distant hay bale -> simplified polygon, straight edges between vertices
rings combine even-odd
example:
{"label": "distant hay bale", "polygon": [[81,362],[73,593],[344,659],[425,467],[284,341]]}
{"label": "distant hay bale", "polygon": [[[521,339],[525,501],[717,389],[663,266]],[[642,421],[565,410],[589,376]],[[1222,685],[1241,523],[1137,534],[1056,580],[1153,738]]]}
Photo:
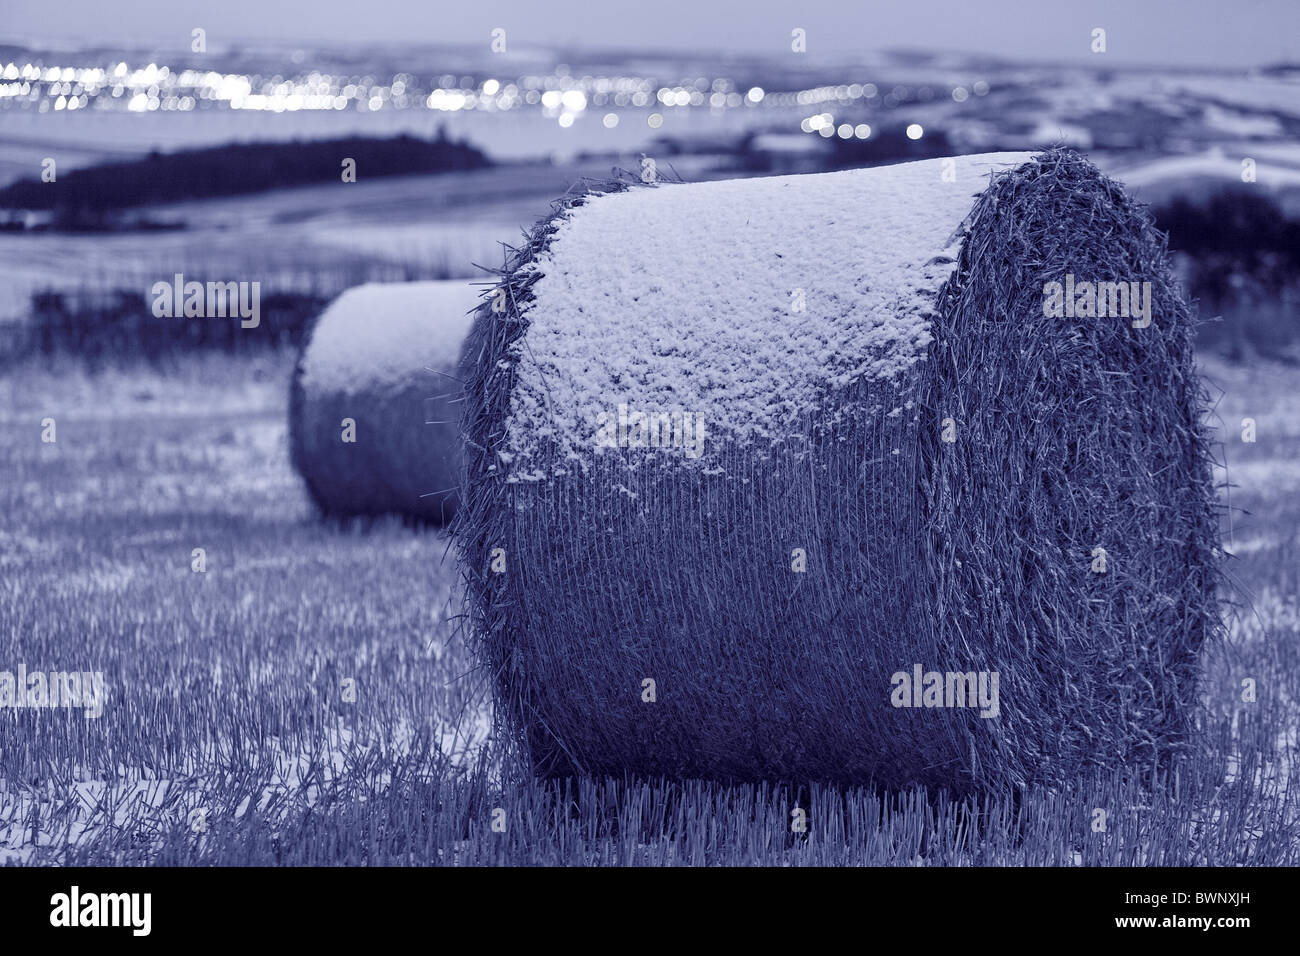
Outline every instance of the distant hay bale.
{"label": "distant hay bale", "polygon": [[[826,174],[638,188],[615,182],[563,200],[505,267],[500,310],[478,312],[463,357],[466,496],[456,526],[475,641],[496,682],[498,712],[538,773],[925,785],[965,791],[1066,784],[1094,771],[1163,769],[1192,749],[1201,644],[1218,633],[1217,513],[1190,336],[1193,320],[1170,275],[1163,241],[1142,209],[1076,153],[980,155]],[[1149,289],[1152,317],[1088,317],[1084,283],[1136,282],[1136,309]],[[1052,286],[1071,289],[1068,315]]]}
{"label": "distant hay bale", "polygon": [[454,515],[461,469],[457,359],[471,320],[467,313],[476,306],[479,290],[464,280],[362,285],[345,291],[318,317],[299,358],[291,384],[289,417],[291,458],[320,511],[330,516],[397,514],[442,523]]}

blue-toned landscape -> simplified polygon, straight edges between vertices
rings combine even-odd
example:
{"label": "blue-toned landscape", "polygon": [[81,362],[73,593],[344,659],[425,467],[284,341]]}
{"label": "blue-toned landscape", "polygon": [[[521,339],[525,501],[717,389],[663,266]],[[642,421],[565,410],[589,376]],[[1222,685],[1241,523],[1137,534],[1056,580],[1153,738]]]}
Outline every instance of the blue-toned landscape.
{"label": "blue-toned landscape", "polygon": [[[1149,58],[1123,41],[1141,10],[1109,24],[1099,50],[1090,26],[1061,23],[1077,56],[972,35],[966,47],[925,43],[924,31],[800,51],[785,11],[755,12],[771,41],[677,45],[602,30],[562,43],[504,20],[437,43],[392,26],[385,42],[213,30],[93,40],[0,25],[0,865],[1294,866],[1300,864],[1300,52],[1261,41],[1255,60],[1175,46]],[[714,233],[727,193],[675,226],[691,250],[723,250],[714,261],[638,258],[676,246],[661,203],[584,272],[564,252],[625,193],[868,169],[948,157],[1078,155],[1168,236],[1168,276],[1200,321],[1156,355],[1134,326],[1133,347],[1096,346],[1110,367],[1080,374],[1059,454],[1095,440],[1098,423],[1152,417],[1144,440],[1201,433],[1213,462],[1203,463],[1216,527],[1213,573],[1190,557],[1196,587],[1150,595],[1150,617],[1127,617],[1129,594],[1087,625],[1115,640],[1082,670],[1148,674],[1138,647],[1194,646],[1197,680],[1160,686],[1165,709],[1190,723],[1161,760],[1141,765],[1139,734],[1016,788],[1002,786],[1038,759],[1008,757],[1019,738],[1013,680],[1003,676],[1003,710],[1009,716],[950,790],[928,759],[960,762],[938,730],[899,730],[870,780],[777,771],[818,765],[813,732],[800,743],[764,737],[774,727],[802,726],[793,677],[778,693],[760,676],[777,671],[787,644],[761,645],[763,586],[720,577],[695,583],[686,571],[727,565],[630,555],[655,536],[626,515],[672,511],[647,488],[713,488],[705,478],[655,485],[663,459],[616,448],[636,481],[603,471],[611,456],[544,452],[517,432],[532,422],[545,443],[578,417],[583,397],[628,404],[628,381],[660,387],[679,355],[709,357],[707,324],[681,302],[703,300],[767,395],[812,383],[797,437],[837,436],[843,422],[817,418],[833,400],[848,419],[878,400],[818,380],[811,350],[839,340],[832,319],[855,329],[857,303],[921,273],[810,278],[802,298],[749,300],[760,277],[804,260],[831,222],[798,228],[755,186],[751,258]],[[775,562],[814,556],[806,588],[827,588],[809,654],[859,674],[829,623],[907,551],[885,520],[943,482],[873,469],[895,449],[864,445],[859,468],[828,457],[844,492],[894,497],[877,514],[812,498],[809,537],[850,569],[817,582],[816,546],[773,533]],[[736,684],[758,756],[737,756],[627,673],[627,700],[670,713],[639,762],[607,737],[631,711],[599,696],[607,660],[546,630],[567,614],[601,616],[612,655],[663,660],[685,652],[662,648],[699,621],[701,687]],[[716,525],[701,540],[748,541],[736,528],[785,514],[759,422],[764,399],[714,379],[726,363],[698,365],[728,419],[709,428],[748,489],[697,506]],[[365,431],[393,409],[479,416],[459,429],[438,417],[470,477],[455,492],[469,501],[446,525],[419,494],[453,491]],[[435,361],[422,341],[400,338],[372,285],[450,281],[482,298],[466,351],[462,328]],[[1118,452],[1105,466],[1083,452],[1049,480],[1007,498],[1059,503],[1024,512],[1069,542],[1081,524],[1071,506],[1101,488],[1113,499],[1161,484]],[[313,388],[335,390],[319,415],[347,443],[350,401],[360,410],[360,466],[375,471],[370,502],[357,478],[301,441]],[[986,626],[1011,577],[989,586],[960,558],[945,572],[943,595]],[[1187,538],[1114,542],[1079,557],[1078,574],[1123,581],[1125,554],[1194,551]],[[188,311],[186,281],[257,290],[257,317]],[[907,217],[856,220],[864,257],[920,247]],[[956,440],[916,433],[917,461],[966,440],[968,422],[1001,422],[1007,393],[953,414]],[[1057,594],[1045,582],[1067,572],[1030,544],[1016,554],[1028,595]],[[318,317],[347,290],[372,284],[336,321],[353,322],[355,341],[325,341]],[[969,511],[934,532],[933,555],[990,556],[965,540]],[[1045,647],[1078,624],[1072,604],[1032,608]],[[941,669],[973,670],[985,631],[964,623]],[[1185,638],[1186,594],[1216,606],[1205,644]],[[927,354],[965,386],[985,364],[954,350]],[[529,361],[549,375],[562,407],[529,404]],[[664,295],[662,323],[622,299],[642,281]],[[986,263],[965,249],[949,281],[954,297]],[[1147,525],[1186,503],[1124,499]],[[564,575],[518,565],[522,544],[554,556]],[[1127,234],[1084,237],[1078,247],[1148,248]],[[1108,396],[1150,395],[1124,419],[1099,406]],[[990,465],[1038,477],[1033,449]],[[59,678],[34,673],[100,675],[53,702]],[[1074,370],[1079,335],[1043,351]],[[1180,621],[1169,633],[1124,631],[1131,620]],[[512,587],[546,612],[522,625]],[[535,483],[522,461],[534,454],[558,472]],[[1161,389],[1204,386],[1205,406]],[[887,703],[888,673],[860,689]],[[1110,723],[1052,729],[1102,738]],[[935,752],[893,756],[931,733]],[[645,565],[645,575],[605,580],[611,569]],[[968,207],[990,186],[961,180]],[[590,318],[589,342],[573,331],[573,314]]]}

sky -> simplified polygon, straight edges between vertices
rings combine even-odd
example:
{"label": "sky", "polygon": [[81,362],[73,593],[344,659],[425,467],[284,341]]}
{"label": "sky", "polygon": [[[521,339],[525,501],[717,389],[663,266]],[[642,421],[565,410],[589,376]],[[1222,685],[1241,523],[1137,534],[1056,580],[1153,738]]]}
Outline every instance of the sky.
{"label": "sky", "polygon": [[52,41],[63,43],[188,45],[192,28],[206,29],[210,50],[232,39],[346,46],[354,43],[489,44],[492,29],[505,28],[507,44],[580,48],[788,54],[792,28],[805,29],[809,60],[883,49],[957,50],[1034,60],[1097,60],[1089,48],[1093,27],[1107,30],[1107,56],[1127,65],[1249,66],[1300,58],[1300,0],[646,0],[476,0],[452,4],[441,0],[380,0],[374,4],[352,0],[204,0],[0,0],[0,42]]}

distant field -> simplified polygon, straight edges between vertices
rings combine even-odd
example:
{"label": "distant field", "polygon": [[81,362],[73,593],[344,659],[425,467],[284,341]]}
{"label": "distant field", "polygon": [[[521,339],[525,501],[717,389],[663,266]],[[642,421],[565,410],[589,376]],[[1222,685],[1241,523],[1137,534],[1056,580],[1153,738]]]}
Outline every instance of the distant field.
{"label": "distant field", "polygon": [[612,164],[593,162],[566,166],[527,165],[367,180],[362,169],[357,182],[304,186],[255,195],[144,206],[141,211],[161,221],[184,221],[186,230],[110,234],[0,233],[0,321],[26,316],[32,291],[41,288],[137,288],[143,291],[178,272],[273,284],[278,275],[303,276],[351,271],[368,264],[401,266],[421,276],[483,277],[476,265],[495,268],[503,263],[502,243],[519,244],[524,231],[549,212],[551,203],[582,177],[608,177]]}
{"label": "distant field", "polygon": [[[530,782],[488,738],[490,714],[484,674],[475,668],[458,631],[454,570],[444,535],[391,522],[343,528],[317,522],[287,462],[284,403],[291,357],[276,354],[238,364],[224,357],[193,358],[164,371],[135,368],[90,376],[75,366],[0,371],[0,441],[6,473],[0,488],[0,669],[103,670],[109,691],[102,718],[87,721],[76,711],[0,710],[0,861],[15,863],[575,863],[1300,864],[1300,808],[1290,782],[1300,722],[1300,370],[1210,363],[1211,378],[1227,391],[1219,405],[1232,488],[1231,567],[1252,603],[1233,620],[1230,645],[1209,655],[1207,760],[1171,794],[1100,783],[1079,793],[1030,793],[1021,801],[958,807],[920,795],[738,787],[586,784],[564,796]],[[795,804],[808,810],[809,833],[791,834],[788,814]],[[1257,442],[1240,442],[1241,418],[1256,418]],[[57,420],[57,442],[41,443],[42,418]],[[1258,702],[1242,703],[1241,680],[1257,681]],[[1097,807],[1108,809],[1107,833],[1090,828]],[[195,547],[206,550],[206,572],[190,569]],[[505,809],[506,833],[490,828],[496,807]]]}
{"label": "distant field", "polygon": [[267,282],[279,274],[306,275],[352,269],[367,262],[390,263],[467,278],[482,274],[473,263],[495,267],[502,262],[501,242],[518,242],[521,230],[548,211],[550,201],[572,184],[565,171],[540,167],[535,170],[493,169],[464,173],[406,176],[366,181],[363,169],[358,182],[283,189],[262,195],[144,207],[149,216],[186,221],[191,227],[182,231],[110,234],[0,233],[0,320],[24,316],[33,290],[40,288],[99,287],[148,289],[153,282],[180,272],[235,280]]}

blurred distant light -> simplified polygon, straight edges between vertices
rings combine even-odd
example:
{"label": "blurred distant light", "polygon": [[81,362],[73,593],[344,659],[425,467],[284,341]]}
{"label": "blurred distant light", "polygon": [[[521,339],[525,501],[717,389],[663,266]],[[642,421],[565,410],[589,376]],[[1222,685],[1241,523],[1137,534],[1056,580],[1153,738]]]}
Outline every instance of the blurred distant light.
{"label": "blurred distant light", "polygon": [[751,103],[761,103],[765,96],[765,91],[760,87],[754,86],[746,93],[746,100]]}
{"label": "blurred distant light", "polygon": [[619,124],[619,116],[615,113],[611,112],[605,114],[602,121],[605,128],[613,129]]}
{"label": "blurred distant light", "polygon": [[873,98],[878,94],[878,89],[874,83],[866,83],[863,87],[863,95],[868,98]]}
{"label": "blurred distant light", "polygon": [[541,103],[545,108],[552,109],[559,107],[562,101],[562,95],[560,91],[556,90],[548,90],[541,96]]}
{"label": "blurred distant light", "polygon": [[853,125],[846,123],[839,125],[837,133],[840,138],[845,140],[850,139],[853,135]]}
{"label": "blurred distant light", "polygon": [[64,96],[60,95],[55,102],[54,107],[55,111],[63,110],[66,105],[66,100]]}
{"label": "blurred distant light", "polygon": [[114,76],[121,77],[126,74],[128,67],[125,62],[119,62],[114,69]]}
{"label": "blurred distant light", "polygon": [[428,97],[426,103],[429,108],[447,111],[458,111],[466,105],[466,96],[459,91],[451,90],[435,89]]}
{"label": "blurred distant light", "polygon": [[814,131],[809,118],[805,118],[801,121],[800,126],[801,130],[806,133],[810,133]]}
{"label": "blurred distant light", "polygon": [[954,101],[960,103],[966,101],[968,97],[968,92],[964,87],[958,86],[953,89],[951,94]]}
{"label": "blurred distant light", "polygon": [[500,88],[499,80],[493,79],[489,79],[484,82],[482,89],[484,94],[488,96],[492,96],[496,94]]}
{"label": "blurred distant light", "polygon": [[661,127],[663,123],[663,117],[661,113],[656,112],[649,115],[647,119],[648,126],[653,129],[657,129]]}
{"label": "blurred distant light", "polygon": [[564,128],[568,128],[572,126],[574,122],[574,114],[568,112],[564,112],[560,116],[558,121],[560,126]]}
{"label": "blurred distant light", "polygon": [[148,98],[146,94],[142,93],[136,93],[131,99],[128,104],[128,111],[144,112],[148,107]]}
{"label": "blurred distant light", "polygon": [[907,137],[912,140],[918,140],[922,137],[924,132],[922,126],[914,123],[909,125],[906,130]]}
{"label": "blurred distant light", "polygon": [[673,101],[676,106],[682,107],[690,104],[692,96],[690,92],[684,89],[678,89],[673,96]]}
{"label": "blurred distant light", "polygon": [[980,80],[974,83],[972,89],[976,96],[985,96],[989,91],[989,85],[986,81]]}
{"label": "blurred distant light", "polygon": [[823,125],[818,131],[821,136],[828,139],[834,135],[834,125]]}
{"label": "blurred distant light", "polygon": [[586,109],[587,105],[587,99],[585,94],[580,90],[568,90],[563,93],[560,99],[564,108],[572,112],[580,112]]}
{"label": "blurred distant light", "polygon": [[864,123],[865,124],[858,124],[853,131],[856,138],[864,140],[868,138],[871,133],[871,129],[869,125]]}

